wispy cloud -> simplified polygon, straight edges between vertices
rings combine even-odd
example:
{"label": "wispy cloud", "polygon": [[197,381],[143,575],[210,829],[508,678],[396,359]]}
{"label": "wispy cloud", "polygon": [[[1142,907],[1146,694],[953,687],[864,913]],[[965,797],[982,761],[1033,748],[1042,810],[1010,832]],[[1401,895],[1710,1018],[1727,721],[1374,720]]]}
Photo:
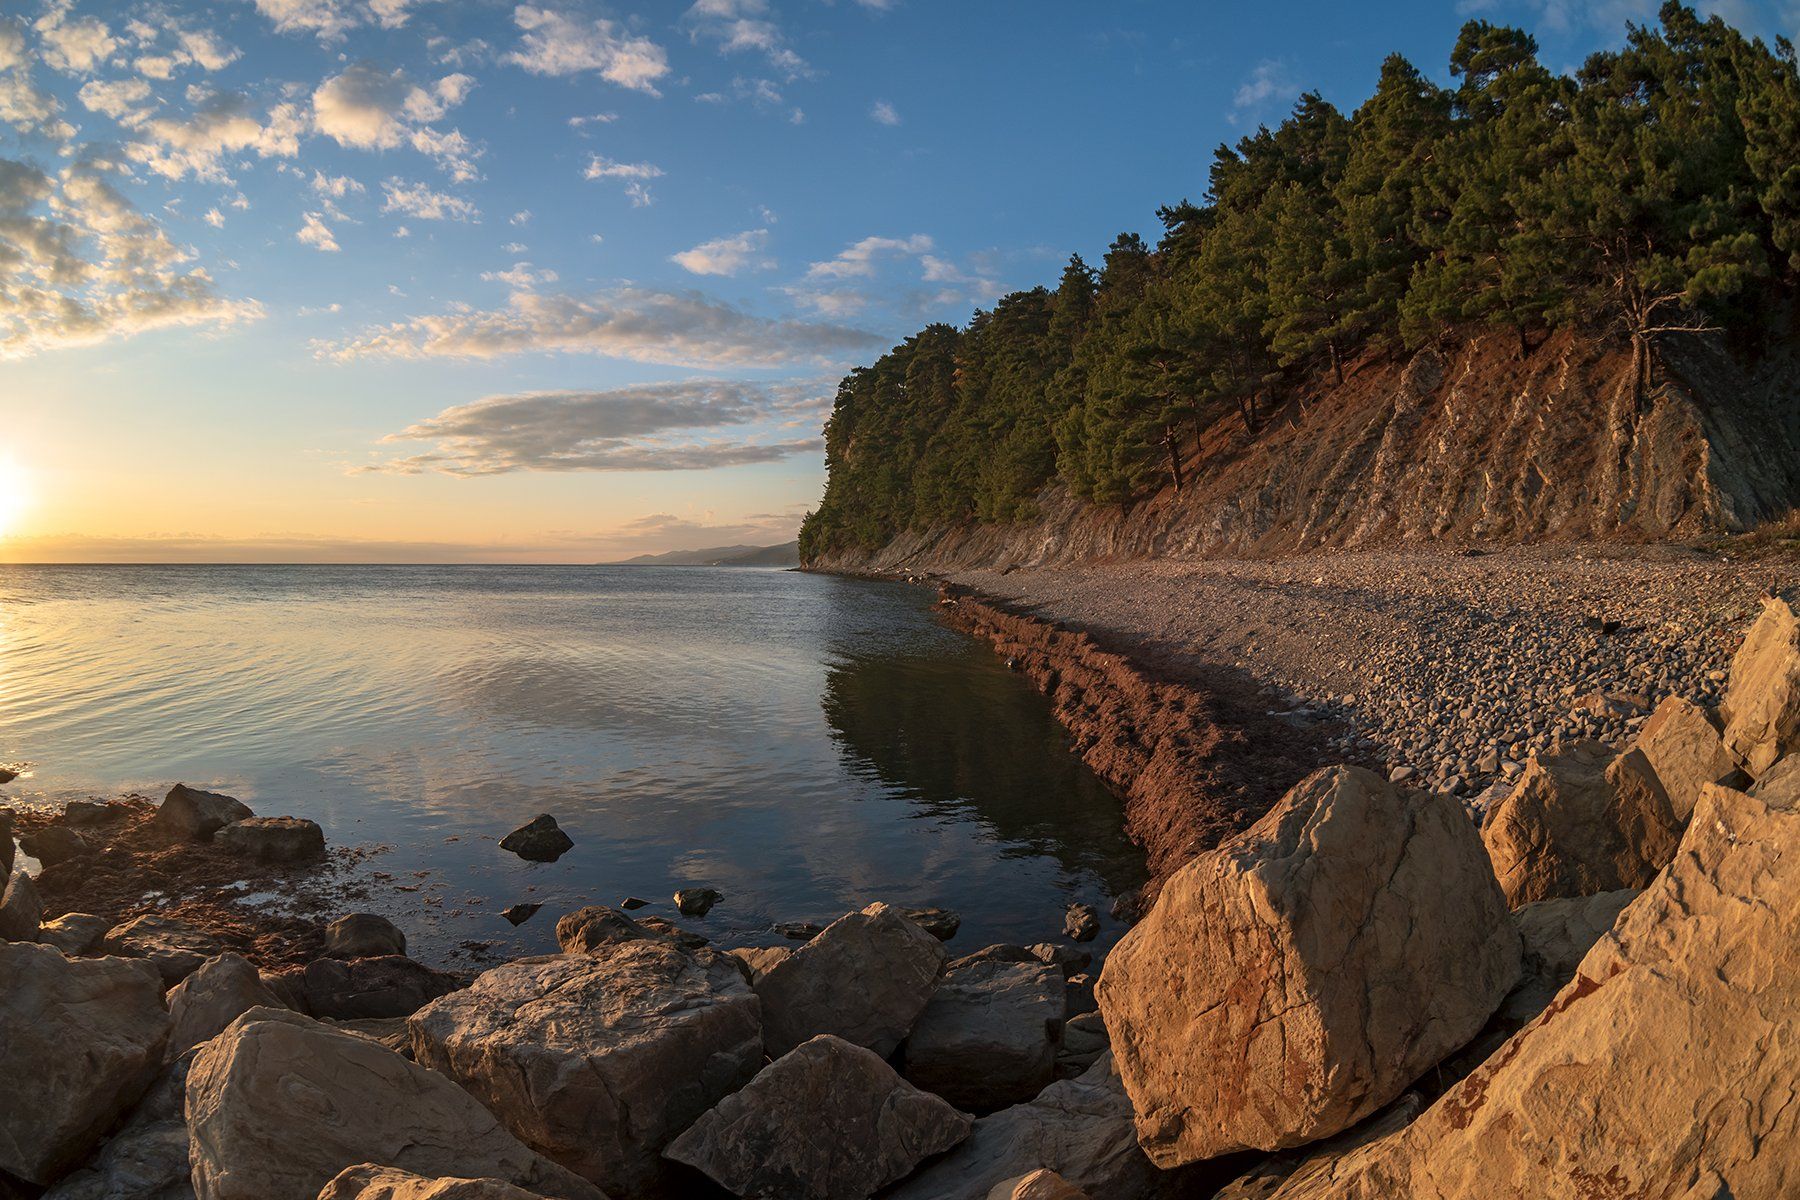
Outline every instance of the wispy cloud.
{"label": "wispy cloud", "polygon": [[629,34],[609,19],[588,20],[533,5],[519,5],[514,11],[514,22],[523,34],[518,48],[503,60],[539,75],[560,76],[594,72],[617,86],[660,96],[657,84],[670,70],[665,49],[646,37]]}
{"label": "wispy cloud", "polygon": [[713,276],[732,276],[746,269],[768,269],[776,265],[761,253],[768,240],[768,229],[756,229],[708,241],[671,256],[671,260],[693,274]]}
{"label": "wispy cloud", "polygon": [[897,110],[893,104],[885,100],[876,100],[870,110],[870,118],[880,124],[892,127],[901,125],[902,120]]}
{"label": "wispy cloud", "polygon": [[1272,101],[1282,101],[1298,93],[1299,85],[1293,82],[1286,64],[1276,60],[1262,60],[1233,94],[1231,119],[1235,122],[1240,119],[1266,110]]}

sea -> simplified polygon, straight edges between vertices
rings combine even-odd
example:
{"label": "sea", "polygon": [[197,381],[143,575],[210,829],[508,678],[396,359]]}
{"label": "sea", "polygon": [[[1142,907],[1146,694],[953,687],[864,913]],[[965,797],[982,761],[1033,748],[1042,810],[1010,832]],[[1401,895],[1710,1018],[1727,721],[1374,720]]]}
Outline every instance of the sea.
{"label": "sea", "polygon": [[[388,915],[407,932],[413,956],[435,964],[554,950],[554,919],[564,911],[632,896],[723,945],[783,943],[776,922],[824,922],[872,902],[955,909],[964,921],[950,950],[1058,939],[1066,905],[1080,900],[1101,910],[1103,946],[1124,932],[1107,911],[1111,898],[1143,884],[1144,858],[1123,833],[1121,806],[1071,750],[1044,697],[979,643],[936,622],[931,592],[899,584],[767,569],[633,566],[0,566],[0,762],[24,767],[0,805],[56,807],[73,798],[161,797],[175,781],[235,795],[261,814],[312,817],[334,847],[359,847],[360,909]],[[501,836],[541,813],[553,814],[575,846],[555,863],[528,863],[497,847]],[[669,900],[675,889],[704,886],[726,896],[705,918],[676,917]],[[499,911],[522,901],[545,905],[538,917],[514,929]]]}

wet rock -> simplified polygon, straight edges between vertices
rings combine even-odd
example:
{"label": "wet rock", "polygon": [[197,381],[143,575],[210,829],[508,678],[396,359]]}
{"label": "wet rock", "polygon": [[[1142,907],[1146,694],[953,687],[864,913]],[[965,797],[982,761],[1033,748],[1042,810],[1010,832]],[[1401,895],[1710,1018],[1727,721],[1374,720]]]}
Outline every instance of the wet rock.
{"label": "wet rock", "polygon": [[465,985],[465,980],[453,974],[437,971],[401,955],[351,960],[322,959],[265,978],[265,983],[289,1006],[319,1018],[341,1020],[408,1017],[424,1005]]}
{"label": "wet rock", "polygon": [[1800,622],[1784,600],[1767,598],[1762,612],[1733,659],[1723,709],[1726,715],[1724,743],[1753,777],[1760,775],[1779,758],[1800,746]]}
{"label": "wet rock", "polygon": [[411,1021],[415,1058],[464,1086],[526,1144],[617,1195],[636,1196],[652,1192],[663,1183],[662,1149],[709,1107],[750,1081],[761,1065],[763,1050],[757,999],[731,958],[704,950],[691,953],[660,941],[639,940],[605,948],[604,952],[525,959],[485,972],[468,988],[423,1008]]}
{"label": "wet rock", "polygon": [[221,953],[225,947],[216,937],[185,921],[155,914],[145,914],[115,926],[103,937],[102,948],[106,954],[146,960],[158,971],[166,984],[173,985],[197,969],[208,959]]}
{"label": "wet rock", "polygon": [[1076,942],[1091,941],[1097,936],[1100,928],[1098,913],[1093,906],[1082,903],[1074,903],[1069,905],[1066,911],[1063,929],[1065,936]]}
{"label": "wet rock", "polygon": [[232,853],[274,864],[296,864],[318,860],[324,856],[325,844],[322,830],[316,822],[308,819],[284,816],[280,817],[251,817],[227,825],[216,833],[213,840],[222,848]]}
{"label": "wet rock", "polygon": [[1706,786],[1677,857],[1583,959],[1575,977],[1537,1018],[1402,1132],[1357,1151],[1321,1186],[1282,1191],[1282,1200],[1433,1200],[1477,1196],[1779,1197],[1800,1194],[1800,1112],[1793,1104],[1792,1031],[1800,1020],[1800,973],[1791,915],[1800,908],[1800,812],[1778,809],[1730,788]]}
{"label": "wet rock", "polygon": [[1593,742],[1579,742],[1556,754],[1534,754],[1514,792],[1491,812],[1481,834],[1509,904],[1514,907],[1537,900],[1588,895],[1646,885],[1673,855],[1681,833],[1669,801],[1646,756],[1637,749],[1615,759],[1609,747]]}
{"label": "wet rock", "polygon": [[393,1168],[371,1164],[364,1164],[344,1170],[320,1192],[317,1200],[540,1200],[536,1195],[498,1179],[462,1179],[448,1178],[430,1179]]}
{"label": "wet rock", "polygon": [[555,862],[575,844],[559,827],[554,817],[543,814],[510,833],[499,842],[501,849],[509,851],[528,861]]}
{"label": "wet rock", "polygon": [[1059,1175],[1049,1170],[1041,1169],[1015,1179],[1003,1181],[990,1191],[987,1200],[1088,1200],[1088,1194],[1074,1187]]}
{"label": "wet rock", "polygon": [[946,972],[903,1045],[902,1072],[909,1081],[967,1111],[984,1112],[1029,1100],[1052,1081],[1066,1013],[1063,975],[1054,967],[1044,964],[986,962]]}
{"label": "wet rock", "polygon": [[185,1089],[193,1178],[198,1200],[284,1200],[315,1195],[346,1168],[375,1161],[427,1177],[496,1178],[554,1200],[604,1200],[599,1190],[525,1146],[464,1090],[442,1074],[422,1068],[366,1038],[333,1029],[297,1014],[260,1009],[245,1014],[198,1052]]}
{"label": "wet rock", "polygon": [[1676,822],[1686,826],[1704,784],[1726,780],[1737,768],[1736,760],[1725,747],[1722,734],[1705,709],[1673,695],[1663,701],[1639,731],[1633,746],[1646,757],[1667,794]]}
{"label": "wet rock", "polygon": [[114,925],[110,919],[91,914],[70,913],[43,924],[36,940],[56,948],[71,958],[99,953],[105,937]]}
{"label": "wet rock", "polygon": [[0,1023],[0,1098],[0,1171],[41,1186],[50,1183],[85,1159],[116,1120],[143,1095],[159,1069],[170,1025],[158,976],[144,964],[114,958],[70,960],[53,948],[25,943],[0,943]]}
{"label": "wet rock", "polygon": [[726,952],[745,964],[750,982],[755,983],[771,969],[792,955],[793,950],[787,947],[745,947],[732,949]]}
{"label": "wet rock", "polygon": [[763,1005],[764,1034],[770,1056],[778,1057],[820,1033],[829,1033],[884,1056],[891,1054],[910,1030],[935,989],[946,955],[941,943],[887,905],[878,903],[840,918],[769,971],[754,985]]}
{"label": "wet rock", "polygon": [[791,940],[800,941],[808,941],[822,931],[825,926],[816,922],[806,921],[786,921],[773,923],[771,931]]}
{"label": "wet rock", "polygon": [[18,838],[20,849],[46,867],[52,866],[93,854],[93,847],[79,834],[65,826],[50,825]]}
{"label": "wet rock", "polygon": [[725,898],[718,890],[708,887],[677,890],[672,897],[678,910],[682,915],[703,917],[718,903]]}
{"label": "wet rock", "polygon": [[543,906],[541,903],[519,903],[502,910],[501,916],[509,922],[512,926],[517,927],[529,920],[539,912]]}
{"label": "wet rock", "polygon": [[169,791],[153,819],[153,828],[173,839],[210,842],[216,833],[227,825],[253,817],[254,811],[233,797],[188,787],[180,782]]}
{"label": "wet rock", "polygon": [[258,1007],[277,1008],[284,1007],[274,993],[263,984],[256,968],[239,954],[226,953],[207,960],[168,992],[167,1001],[173,1024],[165,1056],[172,1060],[217,1035],[243,1013]]}
{"label": "wet rock", "polygon": [[40,939],[43,908],[42,899],[32,879],[22,871],[9,878],[0,897],[0,942],[34,942]]}
{"label": "wet rock", "polygon": [[18,778],[18,771],[5,767],[0,767],[0,785],[10,783]]}
{"label": "wet rock", "polygon": [[1338,766],[1309,776],[1245,833],[1172,875],[1152,912],[1111,952],[1098,986],[1099,1002],[1124,1082],[1135,1103],[1140,1143],[1159,1165],[1174,1166],[1244,1149],[1285,1150],[1345,1130],[1393,1100],[1418,1076],[1477,1034],[1519,976],[1519,943],[1476,833],[1451,797],[1394,787],[1365,769]]}
{"label": "wet rock", "polygon": [[90,1159],[45,1193],[43,1200],[195,1200],[189,1164],[189,1132],[185,1117],[185,1084],[193,1056],[189,1053],[165,1068],[127,1119]]}
{"label": "wet rock", "polygon": [[650,902],[644,899],[633,896],[629,896],[620,901],[619,908],[630,911],[648,906]]}
{"label": "wet rock", "polygon": [[941,941],[947,941],[953,938],[960,928],[961,919],[959,914],[951,910],[938,907],[919,909],[901,908],[897,910],[902,916],[916,924]]}
{"label": "wet rock", "polygon": [[352,913],[336,919],[325,928],[325,949],[330,958],[348,959],[406,954],[406,939],[404,933],[387,918],[368,913]]}
{"label": "wet rock", "polygon": [[821,1034],[774,1061],[744,1087],[709,1110],[667,1148],[667,1158],[697,1168],[737,1196],[787,1200],[834,1200],[839,1197],[865,1197],[908,1174],[920,1161],[953,1147],[968,1136],[972,1120],[942,1099],[912,1087],[875,1053],[835,1037]]}

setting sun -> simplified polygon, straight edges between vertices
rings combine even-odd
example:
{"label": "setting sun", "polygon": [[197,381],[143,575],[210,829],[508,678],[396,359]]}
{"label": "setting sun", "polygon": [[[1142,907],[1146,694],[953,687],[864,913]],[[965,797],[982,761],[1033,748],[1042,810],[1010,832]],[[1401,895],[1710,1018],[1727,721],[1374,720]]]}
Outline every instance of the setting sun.
{"label": "setting sun", "polygon": [[0,458],[0,538],[8,536],[16,531],[30,505],[31,493],[29,479],[23,468],[10,458]]}

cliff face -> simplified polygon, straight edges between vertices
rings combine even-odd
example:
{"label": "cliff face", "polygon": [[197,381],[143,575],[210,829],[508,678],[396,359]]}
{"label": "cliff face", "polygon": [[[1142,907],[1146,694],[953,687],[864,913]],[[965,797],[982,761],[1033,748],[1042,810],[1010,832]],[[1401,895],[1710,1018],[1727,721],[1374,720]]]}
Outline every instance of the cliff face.
{"label": "cliff face", "polygon": [[1481,334],[1450,350],[1432,348],[1400,360],[1371,359],[1355,365],[1344,385],[1290,398],[1253,439],[1234,421],[1214,426],[1187,455],[1185,489],[1168,489],[1128,507],[1088,505],[1053,483],[1039,496],[1039,519],[1012,525],[977,525],[904,533],[876,552],[836,552],[811,565],[835,569],[964,568],[1210,554],[1272,554],[1309,549],[1434,541],[1503,543],[1542,540],[1653,540],[1738,531],[1800,505],[1800,364],[1788,355],[1749,367],[1715,346],[1691,345],[1661,356],[1652,388],[1639,400],[1629,350],[1560,332],[1522,358],[1511,334]]}

